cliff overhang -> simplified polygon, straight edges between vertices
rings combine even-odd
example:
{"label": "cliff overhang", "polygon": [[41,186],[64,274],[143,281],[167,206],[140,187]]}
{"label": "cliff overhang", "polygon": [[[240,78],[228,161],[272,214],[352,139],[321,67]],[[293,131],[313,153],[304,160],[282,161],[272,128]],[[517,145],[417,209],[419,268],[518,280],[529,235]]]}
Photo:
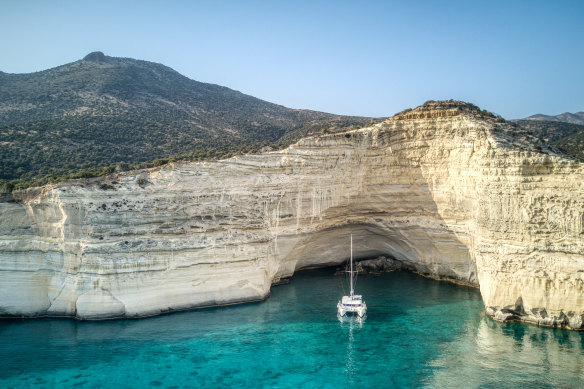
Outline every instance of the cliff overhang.
{"label": "cliff overhang", "polygon": [[149,170],[121,173],[104,178],[71,182],[13,194],[17,200],[0,202],[0,314],[30,316],[47,315],[83,318],[136,317],[189,308],[265,299],[273,282],[304,268],[339,264],[347,259],[348,234],[354,235],[356,257],[388,256],[426,275],[479,285],[488,315],[500,320],[521,320],[539,324],[581,329],[584,321],[584,170],[582,164],[559,155],[513,125],[466,102],[430,102],[372,126],[348,132],[309,137],[282,151],[237,157],[217,162],[176,163]]}

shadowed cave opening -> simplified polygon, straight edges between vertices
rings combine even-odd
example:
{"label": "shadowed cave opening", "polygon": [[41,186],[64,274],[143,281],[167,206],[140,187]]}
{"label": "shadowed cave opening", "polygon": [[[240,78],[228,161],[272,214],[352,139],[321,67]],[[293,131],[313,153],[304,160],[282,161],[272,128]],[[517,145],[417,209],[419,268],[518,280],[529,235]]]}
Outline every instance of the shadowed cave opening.
{"label": "shadowed cave opening", "polygon": [[[282,278],[290,277],[297,271],[319,268],[344,266],[348,262],[350,255],[350,236],[353,235],[353,259],[357,263],[383,257],[388,259],[388,264],[394,263],[402,269],[411,271],[427,277],[452,281],[478,287],[476,276],[476,266],[469,253],[467,246],[450,231],[440,231],[442,239],[437,239],[419,226],[393,227],[368,223],[359,223],[326,229],[310,234],[296,243],[285,258],[285,262],[295,265],[289,274],[282,274]],[[279,242],[283,247],[286,242]]]}

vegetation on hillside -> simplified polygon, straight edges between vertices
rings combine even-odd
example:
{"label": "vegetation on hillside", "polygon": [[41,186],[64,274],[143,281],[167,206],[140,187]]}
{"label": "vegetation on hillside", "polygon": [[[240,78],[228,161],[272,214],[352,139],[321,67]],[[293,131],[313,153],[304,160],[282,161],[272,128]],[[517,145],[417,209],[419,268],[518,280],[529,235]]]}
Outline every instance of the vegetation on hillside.
{"label": "vegetation on hillside", "polygon": [[516,120],[514,122],[534,135],[548,142],[555,142],[563,138],[582,131],[584,130],[584,125],[573,124],[565,122],[553,121],[525,120]]}
{"label": "vegetation on hillside", "polygon": [[556,147],[565,154],[570,155],[575,157],[581,161],[584,161],[584,126],[580,126],[583,127],[582,131],[575,133],[560,139],[555,142]]}
{"label": "vegetation on hillside", "polygon": [[426,101],[423,105],[415,109],[413,108],[408,108],[396,114],[395,117],[408,117],[408,114],[415,112],[419,109],[444,110],[453,110],[460,113],[464,112],[472,114],[477,117],[494,119],[498,122],[502,122],[506,121],[502,117],[484,109],[481,110],[479,107],[471,103],[458,100],[451,99],[449,100],[438,100],[440,101],[430,100]]}
{"label": "vegetation on hillside", "polygon": [[342,116],[312,111],[291,109],[264,101],[221,86],[193,81],[163,65],[130,59],[106,57],[101,53],[92,53],[83,60],[45,71],[28,74],[0,74],[0,188],[19,188],[72,178],[100,176],[115,171],[153,166],[173,160],[198,160],[222,158],[241,153],[255,152],[264,147],[281,148],[308,134],[354,128],[372,123],[372,118]]}
{"label": "vegetation on hillside", "polygon": [[584,125],[555,121],[524,120],[513,121],[520,127],[528,131],[535,136],[542,139],[546,143],[555,147],[562,152],[579,160],[584,161]]}

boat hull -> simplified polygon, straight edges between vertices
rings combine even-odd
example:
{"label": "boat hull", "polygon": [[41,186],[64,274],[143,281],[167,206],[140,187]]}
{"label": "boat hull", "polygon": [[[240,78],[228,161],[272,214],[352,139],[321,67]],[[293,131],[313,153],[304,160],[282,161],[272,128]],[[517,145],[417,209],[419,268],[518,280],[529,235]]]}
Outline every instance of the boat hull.
{"label": "boat hull", "polygon": [[350,305],[344,304],[340,301],[337,305],[338,313],[340,316],[344,316],[350,314],[355,314],[359,316],[359,317],[363,317],[366,313],[367,308],[365,303],[363,302],[357,305]]}

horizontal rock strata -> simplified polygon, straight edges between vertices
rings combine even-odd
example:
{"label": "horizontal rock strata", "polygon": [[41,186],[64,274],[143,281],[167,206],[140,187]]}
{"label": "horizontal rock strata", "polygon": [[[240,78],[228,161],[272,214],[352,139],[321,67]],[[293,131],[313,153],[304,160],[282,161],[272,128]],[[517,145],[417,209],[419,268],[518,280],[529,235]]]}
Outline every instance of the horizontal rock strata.
{"label": "horizontal rock strata", "polygon": [[431,102],[366,129],[306,138],[286,150],[213,162],[172,164],[153,170],[121,174],[103,179],[71,182],[15,194],[16,200],[0,202],[0,314],[24,316],[52,315],[85,318],[135,317],[175,310],[264,299],[269,293],[271,284],[304,268],[341,264],[349,255],[349,235],[353,233],[356,258],[386,256],[424,274],[479,285],[488,314],[502,320],[511,319],[583,329],[584,311],[584,165],[545,149],[514,126],[481,113],[473,105],[457,102]]}

